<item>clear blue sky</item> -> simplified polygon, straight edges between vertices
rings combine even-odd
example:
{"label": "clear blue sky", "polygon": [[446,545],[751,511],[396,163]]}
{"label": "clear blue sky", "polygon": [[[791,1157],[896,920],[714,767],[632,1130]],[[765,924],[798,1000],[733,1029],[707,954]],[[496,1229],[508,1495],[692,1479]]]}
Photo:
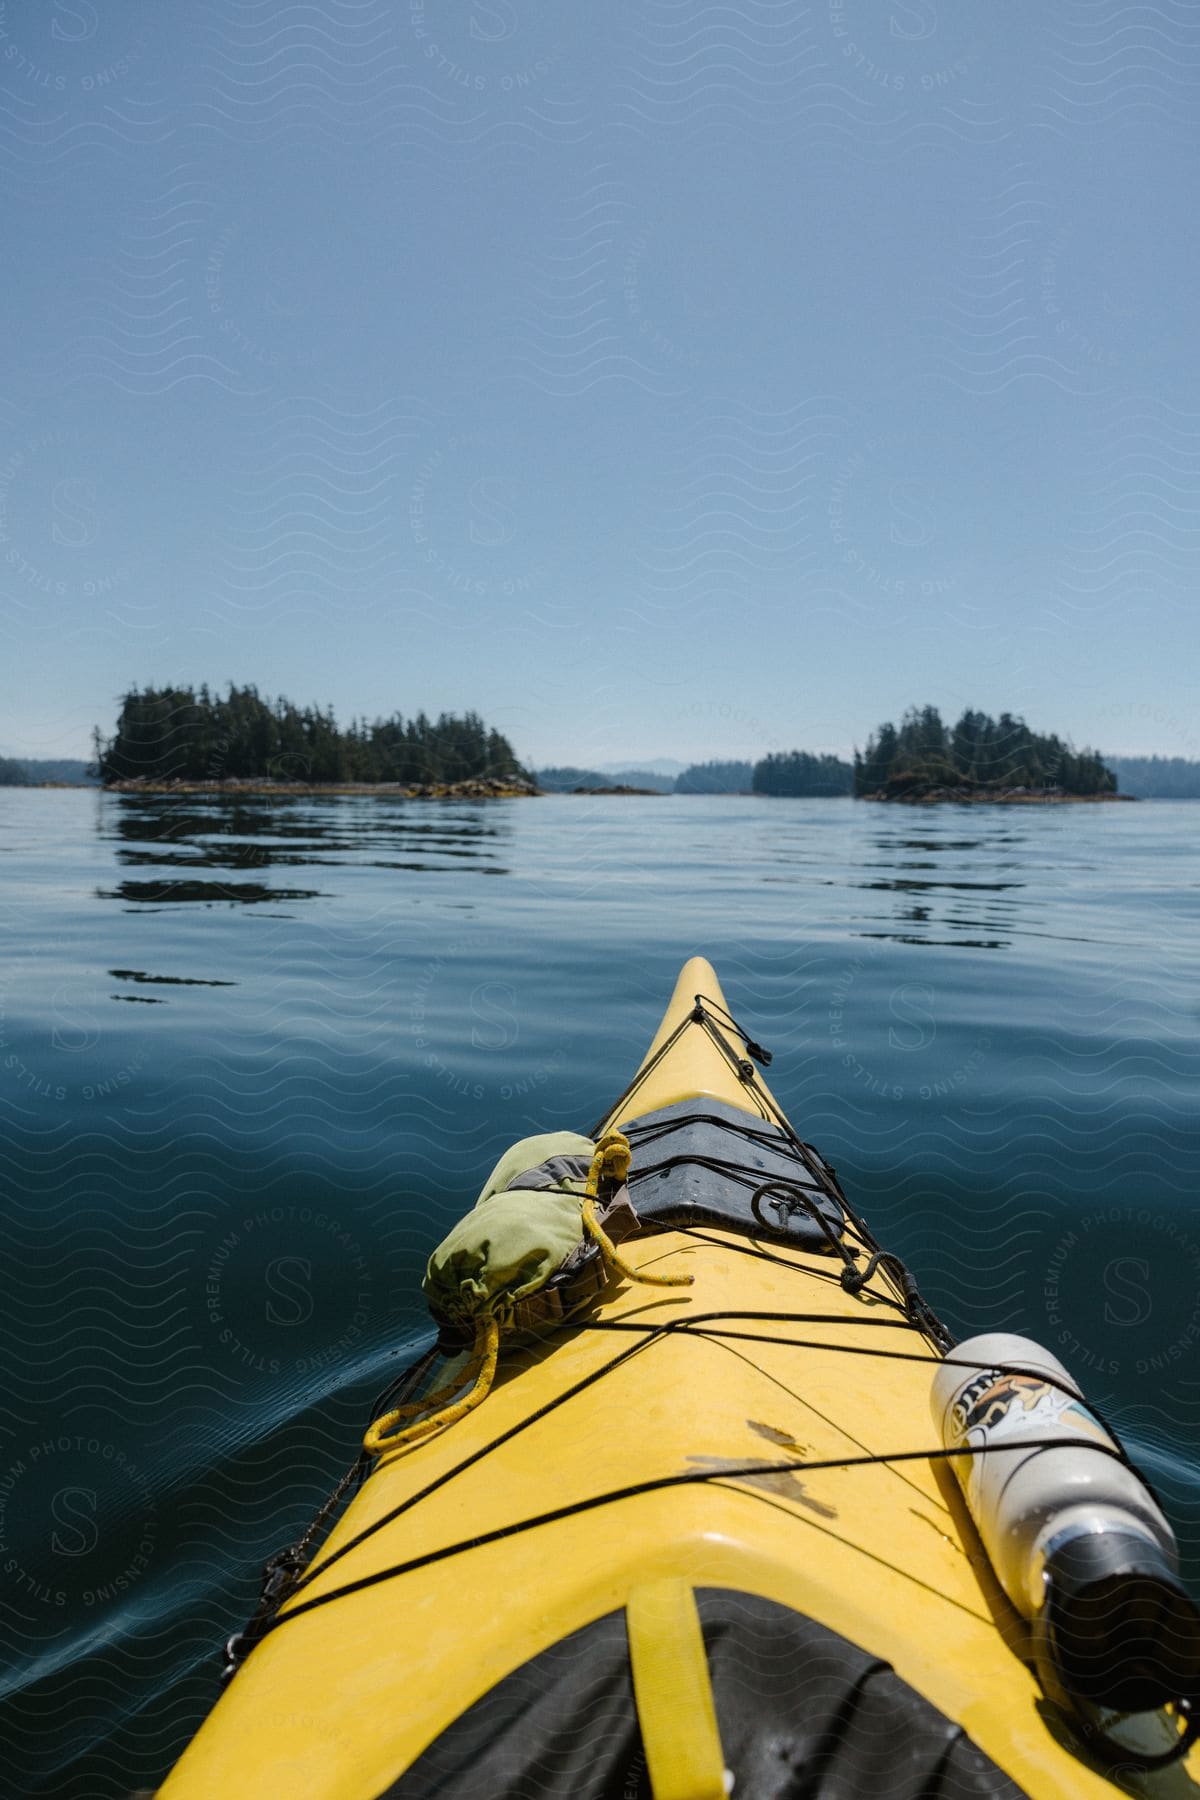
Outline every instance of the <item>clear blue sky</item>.
{"label": "clear blue sky", "polygon": [[241,681],[352,713],[478,708],[533,762],[748,755],[794,746],[843,751],[911,702],[1023,711],[1031,723],[1107,749],[1198,756],[1195,599],[1200,568],[1200,371],[1196,335],[1200,19],[1193,5],[1024,0],[995,8],[937,0],[739,0],[733,5],[630,0],[579,8],[524,0],[206,0],[174,8],[131,0],[0,6],[0,198],[6,259],[0,299],[0,752],[79,755],[128,683]]}

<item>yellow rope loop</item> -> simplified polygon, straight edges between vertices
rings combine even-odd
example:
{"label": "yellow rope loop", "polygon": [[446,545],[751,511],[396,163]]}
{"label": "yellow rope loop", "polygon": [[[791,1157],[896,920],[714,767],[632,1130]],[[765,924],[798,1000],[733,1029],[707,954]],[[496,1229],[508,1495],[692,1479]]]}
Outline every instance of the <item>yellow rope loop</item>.
{"label": "yellow rope loop", "polygon": [[595,1198],[589,1197],[584,1200],[582,1218],[585,1229],[597,1245],[610,1271],[634,1282],[650,1285],[669,1287],[691,1286],[696,1278],[691,1274],[661,1275],[644,1273],[630,1265],[620,1254],[604,1230],[597,1216]]}
{"label": "yellow rope loop", "polygon": [[416,1400],[402,1404],[385,1416],[388,1428],[402,1417],[412,1417],[418,1414],[427,1414],[447,1403],[476,1377],[482,1360],[483,1351],[477,1333],[470,1358],[460,1371],[436,1390]]}
{"label": "yellow rope loop", "polygon": [[631,1161],[631,1149],[628,1139],[616,1129],[604,1133],[597,1145],[587,1180],[581,1217],[585,1230],[597,1245],[609,1271],[641,1284],[671,1287],[692,1285],[695,1277],[690,1274],[676,1275],[650,1275],[638,1271],[622,1257],[600,1223],[596,1207],[601,1180],[610,1180],[619,1185],[626,1181]]}
{"label": "yellow rope loop", "polygon": [[[457,1379],[423,1400],[408,1403],[391,1411],[372,1423],[363,1440],[364,1450],[377,1456],[414,1442],[463,1418],[486,1398],[495,1377],[499,1346],[499,1323],[490,1315],[477,1319],[474,1349],[471,1360]],[[440,1405],[471,1376],[473,1381],[469,1391],[459,1399],[389,1435],[393,1427],[402,1419]]]}
{"label": "yellow rope loop", "polygon": [[626,1181],[631,1159],[631,1148],[628,1140],[619,1130],[611,1130],[603,1134],[597,1145],[587,1179],[585,1192],[590,1197],[598,1197],[601,1180],[608,1179],[618,1186]]}

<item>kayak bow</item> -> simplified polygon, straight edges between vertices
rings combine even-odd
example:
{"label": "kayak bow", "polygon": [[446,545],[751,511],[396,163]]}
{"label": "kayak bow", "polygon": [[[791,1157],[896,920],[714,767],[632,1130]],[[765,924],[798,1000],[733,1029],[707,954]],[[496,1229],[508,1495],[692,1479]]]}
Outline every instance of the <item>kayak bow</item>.
{"label": "kayak bow", "polygon": [[[997,1580],[930,1419],[930,1390],[951,1341],[898,1258],[881,1251],[844,1200],[834,1171],[788,1127],[706,961],[685,965],[662,1023],[630,1087],[593,1135],[620,1129],[633,1149],[628,1192],[644,1228],[619,1246],[632,1276],[692,1276],[690,1285],[652,1286],[602,1270],[586,1304],[502,1347],[484,1402],[396,1451],[381,1453],[321,1546],[284,1565],[226,1691],[161,1790],[162,1799],[416,1800],[416,1796],[716,1796],[828,1795],[1096,1797],[1129,1791],[1183,1797],[1200,1781],[1200,1752],[1157,1772],[1141,1766],[1178,1748],[1179,1720],[1159,1712],[1126,1729],[1126,1773],[1114,1779],[1038,1683],[1032,1632]],[[447,1361],[430,1357],[421,1372],[429,1390],[445,1385]]]}

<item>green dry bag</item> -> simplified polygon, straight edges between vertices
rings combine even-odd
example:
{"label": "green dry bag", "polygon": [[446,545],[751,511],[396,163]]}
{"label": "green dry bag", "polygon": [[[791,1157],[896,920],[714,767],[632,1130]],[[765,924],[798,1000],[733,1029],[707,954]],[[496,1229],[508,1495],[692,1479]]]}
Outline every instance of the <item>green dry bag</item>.
{"label": "green dry bag", "polygon": [[593,1141],[571,1131],[536,1135],[520,1141],[503,1155],[488,1179],[473,1210],[458,1222],[430,1257],[423,1286],[431,1310],[437,1320],[462,1327],[491,1314],[504,1326],[512,1324],[515,1307],[544,1287],[586,1245],[581,1213],[585,1185],[595,1148]]}

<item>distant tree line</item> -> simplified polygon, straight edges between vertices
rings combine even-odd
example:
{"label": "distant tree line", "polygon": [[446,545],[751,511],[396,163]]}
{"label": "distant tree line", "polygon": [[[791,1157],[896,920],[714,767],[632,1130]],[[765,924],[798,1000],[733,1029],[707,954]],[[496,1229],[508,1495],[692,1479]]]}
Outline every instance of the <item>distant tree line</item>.
{"label": "distant tree line", "polygon": [[570,792],[577,788],[619,784],[690,795],[755,793],[799,795],[850,794],[853,772],[849,764],[831,756],[814,756],[796,751],[787,755],[771,755],[754,764],[738,760],[716,760],[690,765],[672,780],[652,771],[630,769],[604,774],[571,765],[538,769],[535,775],[539,785],[549,792]]}
{"label": "distant tree line", "polygon": [[769,754],[754,766],[752,785],[754,793],[778,796],[838,796],[851,794],[853,788],[853,771],[850,764],[833,755],[817,755],[800,751]]}
{"label": "distant tree line", "polygon": [[580,788],[588,789],[624,786],[666,794],[676,791],[675,777],[652,770],[639,769],[634,767],[599,771],[572,765],[546,767],[536,770],[534,778],[543,790],[555,793],[572,792]]}
{"label": "distant tree line", "polygon": [[155,781],[199,781],[254,778],[319,784],[351,782],[444,783],[486,776],[500,779],[525,774],[508,740],[472,712],[429,720],[423,712],[406,722],[399,713],[370,723],[361,720],[341,729],[330,708],[298,707],[287,699],[266,700],[254,686],[230,687],[223,697],[207,688],[134,688],[123,696],[114,734],[107,739],[94,732],[96,768],[104,783],[140,777]]}
{"label": "distant tree line", "polygon": [[1200,762],[1181,758],[1155,757],[1106,757],[1106,763],[1116,776],[1122,792],[1136,798],[1192,799],[1200,797]]}
{"label": "distant tree line", "polygon": [[979,711],[966,710],[952,729],[944,724],[935,706],[908,709],[899,727],[885,722],[868,740],[865,751],[855,753],[853,780],[854,794],[900,794],[925,786],[978,789],[1022,787],[1037,790],[1052,788],[1075,794],[1115,793],[1118,780],[1095,750],[1076,752],[1055,735],[1035,735],[1023,720],[1004,711],[997,720]]}
{"label": "distant tree line", "polygon": [[601,787],[608,784],[611,779],[597,772],[579,767],[568,765],[536,769],[535,778],[539,787],[548,792],[571,792],[580,787]]}
{"label": "distant tree line", "polygon": [[752,786],[753,768],[749,761],[725,761],[715,760],[689,766],[676,777],[675,792],[686,794],[732,794],[749,792]]}
{"label": "distant tree line", "polygon": [[676,792],[676,777],[651,770],[630,767],[602,775],[601,782],[606,785],[617,784],[667,794]]}
{"label": "distant tree line", "polygon": [[73,785],[87,785],[93,777],[89,772],[89,764],[82,759],[46,758],[0,758],[0,785],[35,785],[41,783],[63,783]]}

